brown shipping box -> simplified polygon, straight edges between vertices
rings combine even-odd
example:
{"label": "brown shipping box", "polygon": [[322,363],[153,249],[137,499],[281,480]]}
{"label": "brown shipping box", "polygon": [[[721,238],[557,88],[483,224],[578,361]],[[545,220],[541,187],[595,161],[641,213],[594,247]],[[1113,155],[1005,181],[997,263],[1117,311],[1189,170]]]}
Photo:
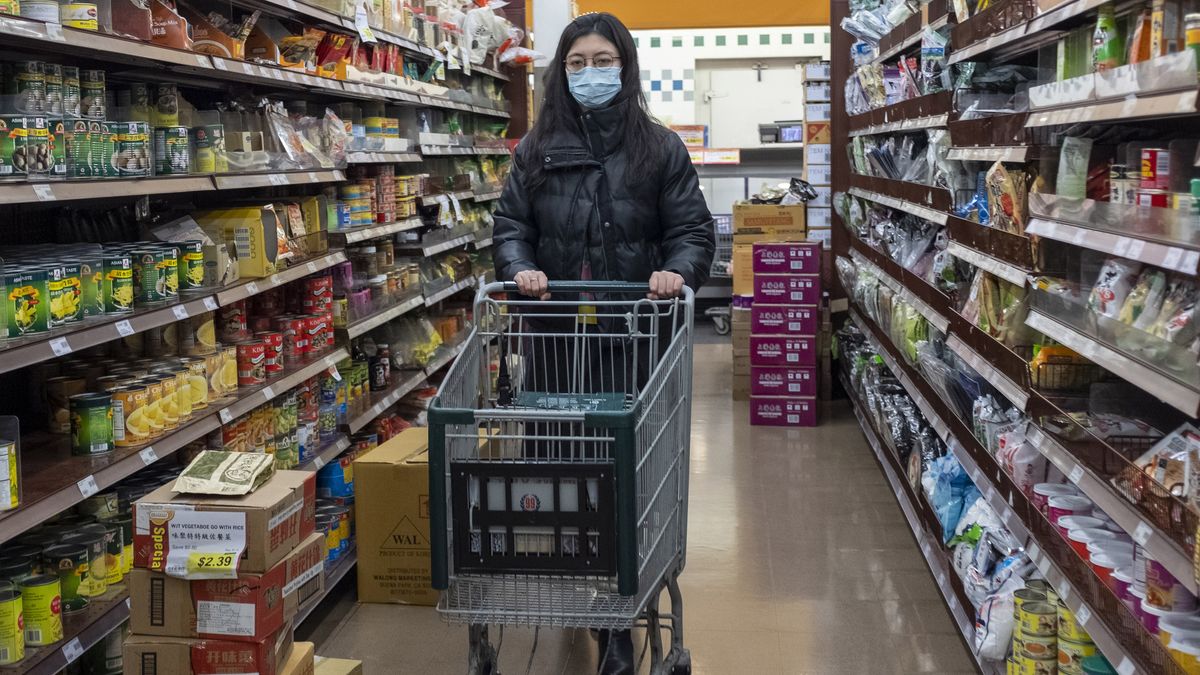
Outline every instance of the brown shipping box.
{"label": "brown shipping box", "polygon": [[278,675],[315,675],[315,645],[311,642],[294,642],[286,663],[280,668]]}
{"label": "brown shipping box", "polygon": [[431,586],[430,528],[428,496],[428,433],[426,428],[410,428],[354,461],[358,558],[357,565],[358,601],[365,602],[435,605],[439,594]]}
{"label": "brown shipping box", "polygon": [[178,494],[172,491],[174,483],[168,483],[136,502],[134,509],[134,566],[154,571],[168,571],[168,566],[186,565],[189,549],[208,551],[218,550],[226,542],[245,541],[245,548],[237,567],[238,572],[265,572],[285,557],[315,530],[315,473],[302,471],[277,471],[273,477],[251,494],[235,497]]}
{"label": "brown shipping box", "polygon": [[806,205],[802,204],[787,206],[756,204],[734,204],[733,209],[733,222],[734,244],[750,244],[767,241],[804,241],[807,232],[806,221]]}
{"label": "brown shipping box", "polygon": [[199,639],[130,635],[125,640],[123,650],[123,675],[222,675],[228,673],[255,673],[259,675],[280,675],[293,645],[293,631],[290,625],[258,642],[241,642],[219,639]]}
{"label": "brown shipping box", "polygon": [[328,658],[316,656],[315,675],[363,675],[363,666],[361,661],[356,660]]}
{"label": "brown shipping box", "polygon": [[735,295],[753,295],[754,291],[753,276],[753,246],[749,244],[739,244],[733,246],[731,263],[732,269],[733,287],[731,292]]}
{"label": "brown shipping box", "polygon": [[186,580],[139,568],[133,569],[128,578],[130,597],[130,629],[135,633],[145,635],[216,638],[253,642],[280,629],[295,617],[301,604],[323,590],[323,564],[327,554],[326,538],[320,533],[313,533],[286,557],[265,573],[241,573],[234,579]]}

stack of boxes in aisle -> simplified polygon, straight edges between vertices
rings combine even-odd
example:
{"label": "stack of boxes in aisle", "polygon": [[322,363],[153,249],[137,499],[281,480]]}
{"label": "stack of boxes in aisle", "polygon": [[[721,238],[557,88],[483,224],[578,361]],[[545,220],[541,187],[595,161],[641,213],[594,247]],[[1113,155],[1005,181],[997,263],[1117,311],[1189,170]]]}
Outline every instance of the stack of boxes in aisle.
{"label": "stack of boxes in aisle", "polygon": [[[129,578],[131,634],[124,643],[124,675],[208,675],[233,672],[267,675],[299,675],[314,672],[313,644],[292,642],[293,622],[302,604],[323,591],[327,538],[315,530],[316,474],[302,471],[277,471],[262,485],[245,494],[199,494],[176,492],[172,482],[145,496],[134,505],[134,567]],[[221,476],[237,475],[237,466],[230,466]],[[234,453],[201,453],[193,466],[207,455]],[[251,459],[254,453],[240,453]]]}
{"label": "stack of boxes in aisle", "polygon": [[[808,203],[807,215],[808,239],[823,242],[826,252],[831,249],[831,168],[832,152],[830,63],[825,62],[805,65],[805,96],[804,179],[816,189],[817,197]],[[833,269],[827,263],[822,269]]]}

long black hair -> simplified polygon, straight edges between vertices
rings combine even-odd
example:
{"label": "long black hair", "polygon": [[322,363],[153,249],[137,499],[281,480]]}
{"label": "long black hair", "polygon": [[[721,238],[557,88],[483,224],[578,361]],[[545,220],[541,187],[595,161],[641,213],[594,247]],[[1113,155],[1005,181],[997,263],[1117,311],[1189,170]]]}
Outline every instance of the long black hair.
{"label": "long black hair", "polygon": [[598,34],[616,45],[621,59],[621,89],[609,107],[620,107],[624,123],[622,143],[627,154],[629,171],[626,176],[630,185],[642,184],[653,176],[661,163],[662,143],[656,131],[658,123],[650,114],[642,89],[637,49],[630,31],[619,19],[608,13],[591,13],[579,17],[566,26],[544,80],[544,101],[537,120],[521,145],[523,164],[526,170],[526,188],[533,189],[540,187],[546,178],[541,159],[545,154],[550,137],[562,130],[579,130],[581,107],[570,93],[565,72],[565,61],[576,40],[590,34]]}

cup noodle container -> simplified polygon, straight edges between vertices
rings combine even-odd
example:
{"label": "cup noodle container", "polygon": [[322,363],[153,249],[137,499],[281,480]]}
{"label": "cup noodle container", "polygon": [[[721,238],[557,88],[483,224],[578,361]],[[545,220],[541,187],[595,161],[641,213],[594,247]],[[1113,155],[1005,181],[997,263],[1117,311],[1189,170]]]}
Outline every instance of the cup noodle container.
{"label": "cup noodle container", "polygon": [[1197,598],[1159,562],[1147,555],[1146,580],[1146,603],[1158,609],[1175,612],[1194,612],[1197,608]]}
{"label": "cup noodle container", "polygon": [[[1142,612],[1141,605],[1145,594],[1139,591],[1131,585],[1128,589],[1125,598],[1123,598],[1123,602],[1129,610],[1138,624],[1142,624]],[[1127,626],[1129,629],[1133,626]]]}
{"label": "cup noodle container", "polygon": [[1169,654],[1180,666],[1187,673],[1200,673],[1200,637],[1186,636],[1175,636],[1167,645]]}
{"label": "cup noodle container", "polygon": [[1067,538],[1070,531],[1075,530],[1104,528],[1104,522],[1100,519],[1094,517],[1081,515],[1062,516],[1054,523],[1061,536]]}
{"label": "cup noodle container", "polygon": [[1175,619],[1194,615],[1192,612],[1173,612],[1165,610],[1152,606],[1144,599],[1141,604],[1141,621],[1146,630],[1152,634],[1157,634],[1160,621]]}
{"label": "cup noodle container", "polygon": [[1132,559],[1115,554],[1103,552],[1098,552],[1091,556],[1090,565],[1095,573],[1107,587],[1111,588],[1113,584],[1111,577],[1113,572],[1132,563]]}
{"label": "cup noodle container", "polygon": [[1174,640],[1200,640],[1200,616],[1194,614],[1190,615],[1164,618],[1159,620],[1159,640],[1170,649],[1170,643]]}
{"label": "cup noodle container", "polygon": [[1106,553],[1115,558],[1128,558],[1132,562],[1134,557],[1133,546],[1132,542],[1120,539],[1093,540],[1087,544],[1087,556],[1085,557],[1090,563],[1090,557],[1095,554],[1100,553]]}
{"label": "cup noodle container", "polygon": [[[1031,501],[1034,505],[1041,513],[1046,514],[1048,510],[1048,500],[1052,497],[1078,495],[1078,490],[1073,486],[1068,484],[1054,483],[1041,483],[1033,486],[1032,497]],[[1054,518],[1050,522],[1057,522]]]}
{"label": "cup noodle container", "polygon": [[1086,561],[1090,560],[1089,545],[1094,542],[1098,543],[1106,541],[1117,540],[1120,535],[1098,528],[1091,528],[1087,529],[1072,529],[1068,531],[1067,538],[1073,550]]}
{"label": "cup noodle container", "polygon": [[1075,495],[1049,497],[1047,509],[1047,516],[1051,522],[1057,522],[1060,517],[1070,515],[1085,515],[1091,512],[1093,505],[1092,501],[1086,497]]}
{"label": "cup noodle container", "polygon": [[1123,566],[1112,572],[1110,576],[1111,588],[1115,596],[1124,603],[1128,599],[1133,578],[1133,572],[1131,564],[1130,566]]}

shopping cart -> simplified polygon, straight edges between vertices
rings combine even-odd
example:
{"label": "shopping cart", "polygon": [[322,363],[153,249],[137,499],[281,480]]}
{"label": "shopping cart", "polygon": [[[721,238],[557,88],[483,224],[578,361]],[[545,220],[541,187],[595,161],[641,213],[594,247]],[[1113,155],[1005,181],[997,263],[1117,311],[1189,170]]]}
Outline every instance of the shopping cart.
{"label": "shopping cart", "polygon": [[[732,277],[732,258],[733,248],[732,215],[714,215],[715,253],[710,269],[710,277],[728,279]],[[718,335],[727,335],[731,329],[731,306],[726,306],[710,307],[705,314],[712,319]]]}
{"label": "shopping cart", "polygon": [[[429,412],[430,509],[433,587],[443,591],[437,608],[447,621],[470,624],[470,673],[497,673],[497,654],[488,637],[488,625],[615,630],[645,627],[652,673],[690,673],[690,657],[682,642],[682,599],[677,579],[685,564],[694,293],[666,301],[647,300],[648,285],[617,282],[550,282],[551,300],[494,299],[502,290],[516,297],[514,284],[491,283],[479,290],[474,305],[475,326],[461,355],[451,367]],[[664,588],[670,596],[670,613],[657,608]],[[664,653],[661,631],[670,630],[670,648]]]}

